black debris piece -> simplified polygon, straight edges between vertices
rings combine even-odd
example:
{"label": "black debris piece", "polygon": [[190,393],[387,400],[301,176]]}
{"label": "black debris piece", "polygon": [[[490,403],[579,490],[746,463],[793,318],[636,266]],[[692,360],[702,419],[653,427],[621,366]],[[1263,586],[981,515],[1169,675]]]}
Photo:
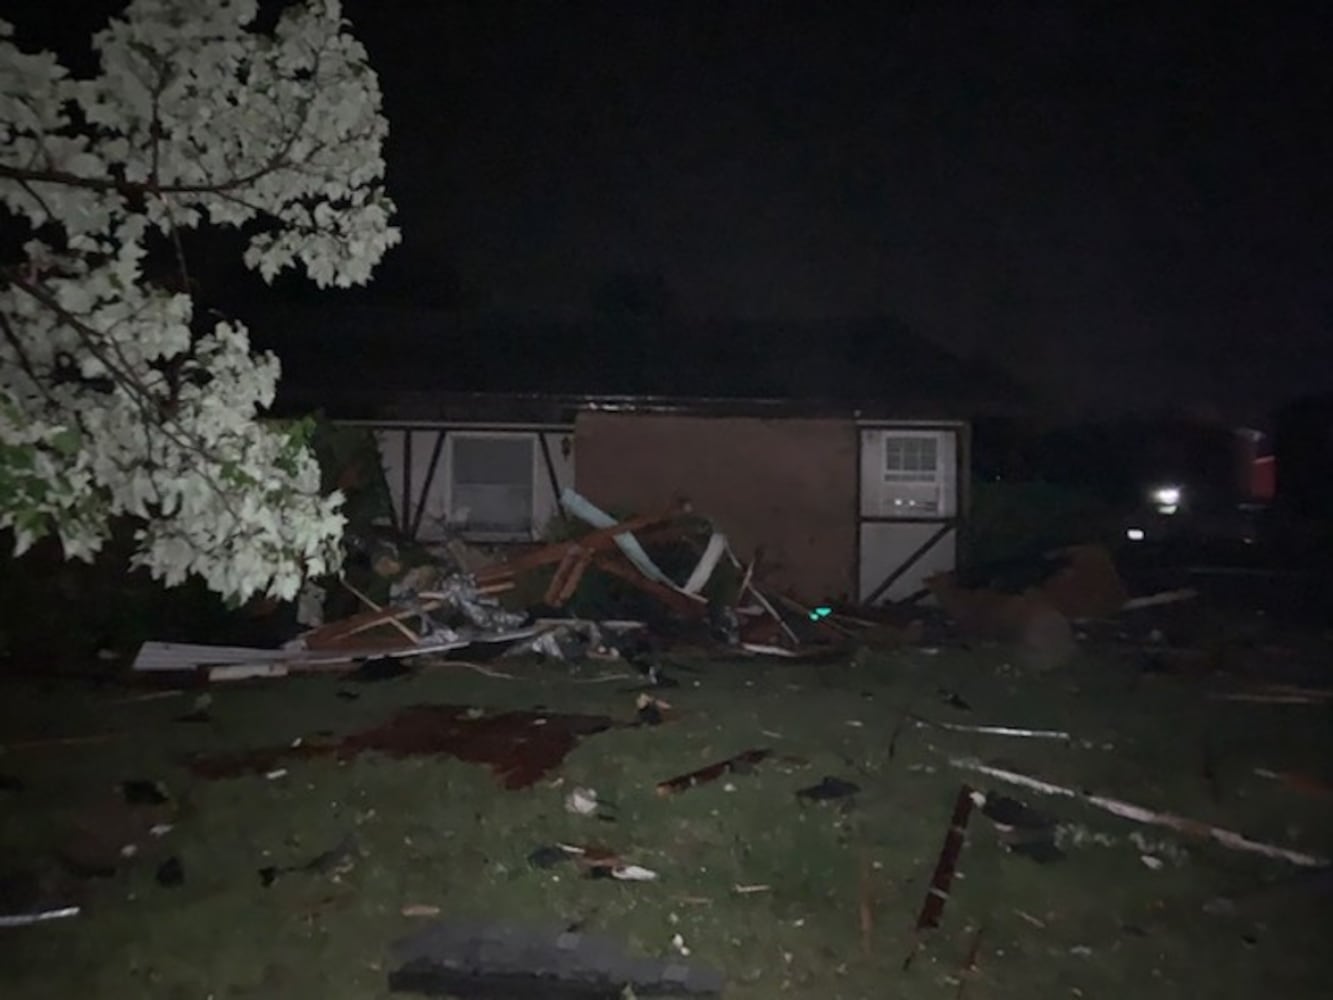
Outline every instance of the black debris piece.
{"label": "black debris piece", "polygon": [[442,921],[394,944],[392,953],[401,966],[389,975],[390,991],[463,998],[530,998],[534,1000],[619,1000],[629,987],[636,995],[709,997],[721,994],[723,978],[715,971],[670,960],[631,957],[612,939],[570,931],[558,925],[538,926]]}
{"label": "black debris piece", "polygon": [[182,885],[185,879],[183,864],[177,856],[171,856],[161,863],[154,874],[158,884],[167,887],[176,887]]}
{"label": "black debris piece", "polygon": [[371,683],[391,680],[414,674],[414,668],[408,665],[403,658],[393,657],[379,657],[365,660],[348,676],[351,681],[362,683]]}
{"label": "black debris piece", "polygon": [[335,693],[337,697],[343,700],[350,701],[357,700],[361,697],[358,692],[347,690],[340,690]]}
{"label": "black debris piece", "polygon": [[655,726],[660,725],[663,721],[663,713],[657,702],[649,701],[638,707],[636,714],[636,721],[638,725]]}
{"label": "black debris piece", "polygon": [[534,867],[542,869],[549,869],[568,860],[570,856],[568,852],[556,846],[544,845],[533,850],[528,856],[528,863]]}
{"label": "black debris piece", "polygon": [[213,719],[210,712],[206,709],[198,709],[177,717],[175,721],[182,723],[201,724],[211,723]]}
{"label": "black debris piece", "polygon": [[938,692],[940,698],[942,702],[950,707],[963,711],[972,711],[972,706],[956,692],[945,688],[940,688]]}
{"label": "black debris piece", "polygon": [[280,876],[293,873],[309,873],[327,875],[336,875],[350,868],[354,861],[357,853],[356,840],[352,834],[348,834],[332,848],[317,855],[308,861],[300,864],[287,866],[266,866],[258,871],[262,886],[268,887]]}
{"label": "black debris piece", "polygon": [[1053,817],[1033,809],[1021,801],[1005,795],[987,794],[981,812],[998,825],[1023,830],[1043,830],[1057,826]]}
{"label": "black debris piece", "polygon": [[25,788],[24,782],[19,778],[13,775],[0,773],[0,791],[14,793],[22,792]]}
{"label": "black debris piece", "polygon": [[799,790],[795,793],[798,798],[810,801],[827,801],[847,798],[856,795],[861,789],[857,784],[832,776],[825,776],[816,784]]}
{"label": "black debris piece", "polygon": [[169,802],[170,798],[161,782],[144,780],[129,780],[121,783],[121,790],[127,804],[148,806],[165,804]]}
{"label": "black debris piece", "polygon": [[1056,843],[1057,823],[1055,818],[1032,808],[1020,800],[1004,795],[988,794],[980,811],[996,825],[1002,843],[1014,854],[1042,864],[1062,861],[1066,856]]}
{"label": "black debris piece", "polygon": [[1057,862],[1065,859],[1066,853],[1055,843],[1054,828],[1048,835],[1039,833],[1035,835],[1021,837],[1014,839],[1003,838],[1010,852],[1042,864]]}

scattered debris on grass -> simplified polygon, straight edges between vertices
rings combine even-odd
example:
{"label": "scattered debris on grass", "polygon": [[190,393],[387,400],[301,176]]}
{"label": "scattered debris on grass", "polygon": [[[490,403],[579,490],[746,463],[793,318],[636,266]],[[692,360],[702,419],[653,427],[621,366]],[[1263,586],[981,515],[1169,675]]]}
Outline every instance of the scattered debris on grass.
{"label": "scattered debris on grass", "polygon": [[658,783],[655,790],[659,796],[667,796],[685,791],[698,785],[712,782],[726,774],[735,773],[747,773],[773,753],[770,749],[761,748],[750,750],[699,769]]}
{"label": "scattered debris on grass", "polygon": [[828,801],[848,798],[860,792],[860,785],[832,776],[825,776],[817,784],[800,789],[795,792],[797,798],[809,801]]}
{"label": "scattered debris on grass", "polygon": [[402,916],[412,918],[432,918],[438,916],[441,912],[441,907],[433,904],[407,904],[402,907],[400,912]]}
{"label": "scattered debris on grass", "polygon": [[941,701],[948,706],[963,711],[972,711],[972,706],[956,692],[945,688],[940,688],[938,692]]}
{"label": "scattered debris on grass", "polygon": [[80,906],[64,906],[54,908],[37,910],[19,913],[0,913],[0,928],[9,928],[27,926],[39,923],[69,918],[80,915],[81,910]]}
{"label": "scattered debris on grass", "polygon": [[166,887],[177,887],[183,884],[185,880],[184,867],[178,856],[173,855],[164,860],[158,867],[155,873],[155,879],[159,885]]}
{"label": "scattered debris on grass", "polygon": [[979,773],[1045,794],[1074,798],[1128,820],[1167,827],[1188,835],[1210,839],[1225,846],[1308,867],[1322,867],[1331,863],[1326,858],[1252,840],[1239,833],[1174,814],[1159,812],[1109,797],[1092,794],[1038,779],[1018,772],[996,767],[971,759],[955,759],[950,761],[954,767]]}
{"label": "scattered debris on grass", "polygon": [[289,874],[300,873],[324,875],[336,877],[346,873],[354,866],[357,854],[356,838],[351,834],[347,834],[333,847],[300,864],[288,866],[265,866],[258,871],[261,884],[265,887],[271,886],[279,877]]}
{"label": "scattered debris on grass", "polygon": [[992,793],[978,793],[981,798],[981,811],[995,826],[1001,842],[1010,852],[1040,863],[1048,863],[1061,860],[1066,856],[1057,843],[1058,824],[1054,817],[1037,811],[1017,799]]}
{"label": "scattered debris on grass", "polygon": [[559,765],[582,738],[611,729],[617,724],[609,717],[529,711],[507,711],[491,715],[468,706],[420,705],[403,709],[381,725],[351,734],[334,743],[312,743],[261,749],[239,754],[199,755],[188,759],[188,767],[200,777],[216,779],[271,772],[280,762],[330,756],[347,760],[369,750],[393,757],[444,755],[489,766],[506,789],[527,788]]}
{"label": "scattered debris on grass", "polygon": [[636,700],[636,707],[635,718],[638,725],[654,726],[662,724],[667,718],[671,710],[671,704],[665,701],[651,696],[646,693],[640,693]]}
{"label": "scattered debris on grass", "polygon": [[602,807],[595,789],[576,786],[565,796],[565,808],[567,812],[582,816],[592,816],[597,814]]}

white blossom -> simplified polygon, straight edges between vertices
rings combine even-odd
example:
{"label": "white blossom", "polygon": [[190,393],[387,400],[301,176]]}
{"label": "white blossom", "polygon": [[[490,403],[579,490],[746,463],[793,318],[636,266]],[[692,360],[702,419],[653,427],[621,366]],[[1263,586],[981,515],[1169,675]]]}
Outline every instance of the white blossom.
{"label": "white blossom", "polygon": [[252,353],[243,325],[199,322],[189,295],[154,285],[143,274],[149,253],[178,247],[179,231],[206,225],[246,229],[245,263],[269,280],[287,268],[299,269],[320,286],[361,284],[398,236],[382,185],[385,121],[376,77],[333,0],[313,0],[287,9],[270,36],[251,31],[257,8],[253,0],[136,0],[92,40],[101,68],[91,79],[76,79],[49,53],[26,54],[14,44],[12,27],[0,21],[0,211],[31,226],[21,261],[0,270],[0,528],[13,528],[20,552],[47,533],[57,533],[68,557],[90,558],[106,540],[111,518],[127,514],[139,519],[137,561],[171,586],[195,574],[220,593],[242,599],[259,592],[291,600],[307,577],[337,569],[343,521],[339,495],[321,496],[317,463],[301,435],[263,419],[280,375],[276,357]]}

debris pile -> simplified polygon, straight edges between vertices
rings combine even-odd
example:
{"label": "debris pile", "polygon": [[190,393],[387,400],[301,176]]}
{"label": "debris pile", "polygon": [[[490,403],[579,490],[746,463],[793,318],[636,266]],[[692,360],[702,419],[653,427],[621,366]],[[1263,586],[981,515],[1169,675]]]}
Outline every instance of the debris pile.
{"label": "debris pile", "polygon": [[[553,660],[628,659],[646,642],[645,633],[752,654],[794,657],[821,647],[843,648],[861,632],[883,638],[884,628],[871,621],[852,627],[826,608],[809,609],[790,598],[766,595],[756,581],[755,562],[743,563],[722,533],[692,517],[689,503],[681,500],[662,511],[618,521],[574,491],[566,490],[560,499],[567,516],[580,527],[576,537],[523,548],[499,561],[488,561],[463,545],[449,547],[450,563],[403,568],[402,561],[383,553],[372,561],[376,573],[394,575],[385,604],[377,602],[344,578],[342,584],[363,606],[356,613],[315,625],[279,650],[157,642],[145,643],[134,662],[135,670],[203,673],[211,682],[351,669],[361,660],[453,654],[459,650],[488,661],[501,656],[533,655]],[[567,617],[568,608],[594,573],[636,593],[649,621]],[[692,548],[696,560],[680,582],[664,569],[649,549],[665,546]],[[305,610],[302,620],[323,620]]]}

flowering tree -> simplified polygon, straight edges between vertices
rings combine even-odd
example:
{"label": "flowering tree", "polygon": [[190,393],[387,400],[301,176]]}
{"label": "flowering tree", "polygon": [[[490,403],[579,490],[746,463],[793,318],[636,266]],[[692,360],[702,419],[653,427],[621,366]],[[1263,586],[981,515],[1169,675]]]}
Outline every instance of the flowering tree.
{"label": "flowering tree", "polygon": [[[0,21],[0,223],[24,220],[31,231],[18,259],[0,263],[0,528],[13,528],[18,551],[55,532],[68,557],[91,558],[108,537],[112,519],[125,514],[137,520],[135,561],[171,586],[196,573],[213,590],[240,600],[260,592],[291,599],[305,578],[337,568],[343,522],[340,495],[320,496],[318,467],[302,433],[259,419],[275,395],[278,359],[252,353],[245,328],[235,322],[204,321],[193,309],[182,233],[200,226],[244,227],[249,237],[244,262],[268,280],[288,268],[301,269],[319,286],[361,284],[399,234],[390,224],[393,207],[381,188],[386,130],[378,84],[362,46],[348,33],[337,0],[312,0],[286,10],[271,34],[255,32],[255,0],[132,0],[123,16],[92,38],[101,71],[90,79],[74,79],[50,53],[28,54],[14,46],[12,26]],[[159,257],[169,262],[170,281],[152,281],[145,271]]]}

